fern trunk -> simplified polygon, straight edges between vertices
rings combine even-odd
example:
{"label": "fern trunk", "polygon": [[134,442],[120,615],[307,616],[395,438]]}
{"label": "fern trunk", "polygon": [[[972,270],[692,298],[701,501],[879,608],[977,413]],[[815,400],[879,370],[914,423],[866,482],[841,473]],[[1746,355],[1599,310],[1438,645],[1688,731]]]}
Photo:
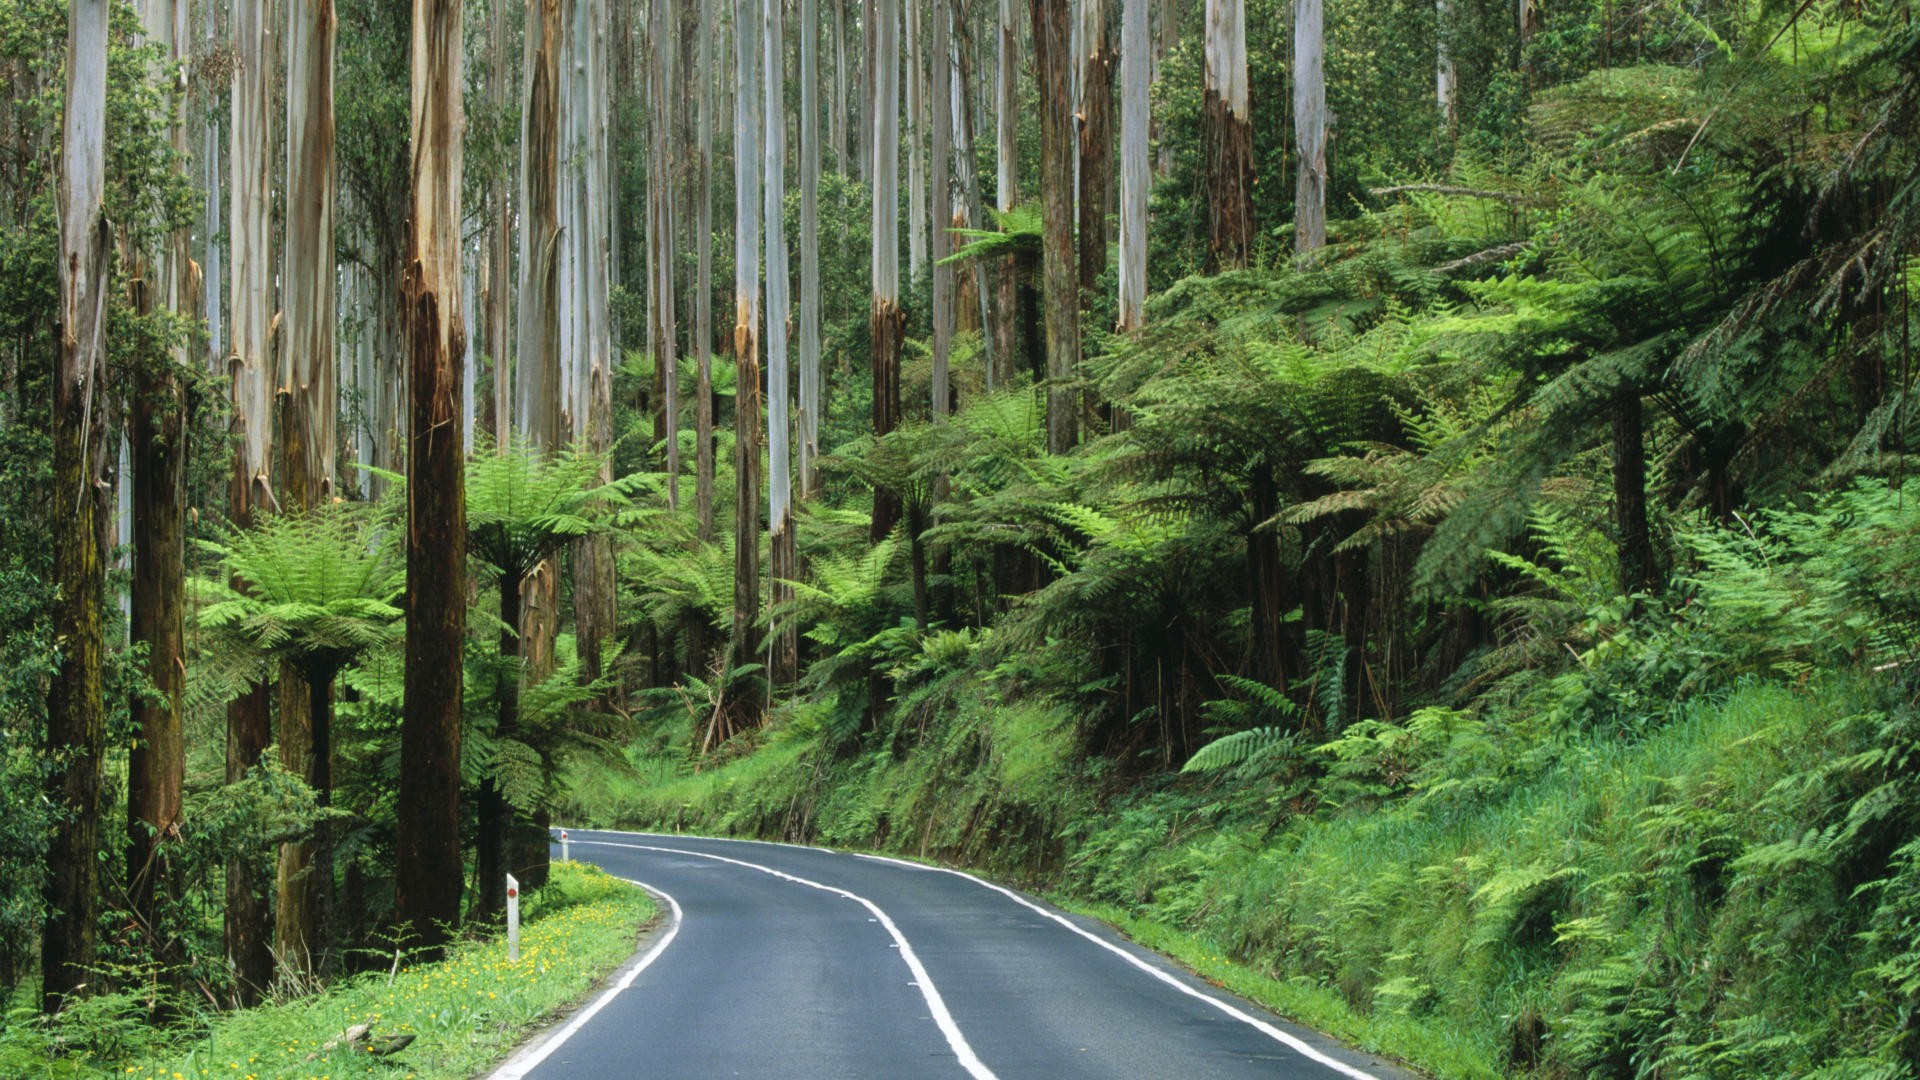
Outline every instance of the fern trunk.
{"label": "fern trunk", "polygon": [[1624,385],[1616,393],[1611,417],[1615,524],[1618,541],[1618,561],[1619,589],[1627,596],[1656,589],[1655,560],[1648,524],[1643,406],[1637,386]]}

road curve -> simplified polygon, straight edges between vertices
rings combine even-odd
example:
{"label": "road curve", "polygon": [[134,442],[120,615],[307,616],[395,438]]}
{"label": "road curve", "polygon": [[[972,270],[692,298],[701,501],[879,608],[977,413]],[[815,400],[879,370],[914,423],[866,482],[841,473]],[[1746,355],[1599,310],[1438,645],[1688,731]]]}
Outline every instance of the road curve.
{"label": "road curve", "polygon": [[1404,1080],[1412,1074],[1280,1019],[1259,1006],[1215,988],[1097,924],[967,874],[887,859],[796,846],[667,835],[573,830],[571,855],[654,890],[670,917],[648,944],[587,1007],[513,1056],[490,1080],[603,1080],[626,1077],[893,1080],[971,1077],[975,1080],[1216,1080]]}

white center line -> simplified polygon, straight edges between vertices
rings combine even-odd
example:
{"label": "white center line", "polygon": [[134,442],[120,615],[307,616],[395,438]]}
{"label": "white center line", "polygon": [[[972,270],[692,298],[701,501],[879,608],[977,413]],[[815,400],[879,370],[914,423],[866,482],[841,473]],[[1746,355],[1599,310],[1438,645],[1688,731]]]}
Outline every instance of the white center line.
{"label": "white center line", "polygon": [[[933,981],[905,936],[886,912],[870,900],[847,890],[790,874],[759,864],[698,851],[649,845],[575,839],[571,843],[614,847],[702,858],[753,870],[796,884],[830,893],[855,901],[867,909],[892,937],[933,1018],[962,1067],[976,1080],[998,1080],[997,1075],[981,1061],[960,1030]],[[497,1075],[491,1080],[516,1080]]]}

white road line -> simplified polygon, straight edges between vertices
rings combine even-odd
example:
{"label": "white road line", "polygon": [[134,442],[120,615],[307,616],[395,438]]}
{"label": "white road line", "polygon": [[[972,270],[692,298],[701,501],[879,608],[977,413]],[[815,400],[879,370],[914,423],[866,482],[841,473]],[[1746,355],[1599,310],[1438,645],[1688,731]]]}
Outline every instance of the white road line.
{"label": "white road line", "polygon": [[682,923],[682,910],[675,899],[663,891],[639,881],[624,879],[665,900],[670,910],[669,925],[652,946],[626,973],[623,977],[576,1014],[567,1024],[544,1039],[525,1048],[488,1076],[487,1080],[521,1080],[575,1034],[617,995],[630,987],[639,975],[661,955],[676,937]]}
{"label": "white road line", "polygon": [[897,865],[921,871],[950,874],[970,881],[1001,894],[1120,957],[1130,964],[1180,992],[1204,1002],[1225,1014],[1250,1026],[1307,1058],[1354,1080],[1381,1080],[1373,1074],[1329,1056],[1296,1037],[1227,1002],[1193,988],[1174,976],[1146,962],[1130,952],[1090,932],[1058,914],[1048,910],[1009,889],[962,871],[883,856],[854,853],[859,858]]}
{"label": "white road line", "polygon": [[[702,858],[758,871],[782,880],[841,896],[859,903],[871,913],[892,937],[935,1021],[961,1065],[976,1080],[999,1080],[979,1058],[965,1038],[944,1002],[936,986],[904,935],[885,911],[868,899],[850,891],[786,873],[767,866],[698,851],[647,845],[576,839],[571,843],[614,847]],[[510,1080],[497,1075],[491,1080]]]}

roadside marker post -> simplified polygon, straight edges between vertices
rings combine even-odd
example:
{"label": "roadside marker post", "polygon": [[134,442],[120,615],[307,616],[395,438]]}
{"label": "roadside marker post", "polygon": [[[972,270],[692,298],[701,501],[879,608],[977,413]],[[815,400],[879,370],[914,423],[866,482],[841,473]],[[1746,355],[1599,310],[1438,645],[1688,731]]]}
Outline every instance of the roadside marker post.
{"label": "roadside marker post", "polygon": [[570,862],[569,845],[569,838],[566,829],[561,829],[560,834],[561,856],[561,862]]}
{"label": "roadside marker post", "polygon": [[508,963],[513,964],[519,963],[519,890],[517,878],[509,874],[506,878],[506,898]]}

